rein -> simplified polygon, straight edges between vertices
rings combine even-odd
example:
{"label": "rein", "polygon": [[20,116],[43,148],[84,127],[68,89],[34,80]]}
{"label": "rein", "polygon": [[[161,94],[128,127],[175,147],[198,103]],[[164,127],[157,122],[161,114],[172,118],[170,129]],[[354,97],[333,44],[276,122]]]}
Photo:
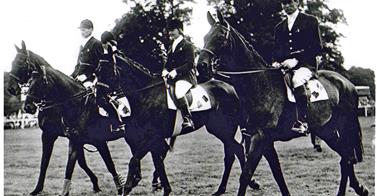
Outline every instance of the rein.
{"label": "rein", "polygon": [[[41,111],[55,107],[63,105],[70,101],[71,101],[78,98],[88,97],[89,95],[94,94],[95,91],[91,88],[84,91],[78,93],[69,98],[69,99],[62,102],[58,102],[50,105],[46,105],[46,102],[42,100],[41,103],[35,104],[39,107],[39,111]],[[39,99],[38,98],[33,96],[33,95],[28,94],[27,96],[28,96],[35,98]]]}
{"label": "rein", "polygon": [[260,69],[256,69],[241,71],[217,71],[217,73],[224,75],[242,75],[258,73],[269,71],[273,71],[281,69],[282,68],[264,68]]}

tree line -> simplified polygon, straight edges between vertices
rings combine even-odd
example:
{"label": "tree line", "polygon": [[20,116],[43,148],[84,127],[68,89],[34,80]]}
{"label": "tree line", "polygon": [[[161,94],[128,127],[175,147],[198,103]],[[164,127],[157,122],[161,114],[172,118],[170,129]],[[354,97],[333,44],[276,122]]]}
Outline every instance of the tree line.
{"label": "tree line", "polygon": [[[127,56],[144,65],[155,73],[160,73],[163,65],[166,59],[166,52],[169,45],[169,41],[166,29],[168,23],[173,19],[181,19],[185,24],[190,24],[190,16],[192,12],[191,4],[195,3],[194,0],[148,0],[144,1],[134,0],[122,0],[128,5],[132,4],[131,10],[116,20],[116,24],[112,31],[115,35],[118,43],[118,48],[124,52]],[[207,0],[208,4],[213,6],[222,11],[229,22],[234,27],[249,41],[267,62],[271,62],[274,26],[283,18],[282,8],[279,0]],[[336,25],[341,24],[346,24],[346,19],[341,9],[330,8],[327,1],[319,0],[313,0],[311,1],[301,1],[301,9],[305,12],[311,14],[317,17],[320,24],[321,36],[324,48],[322,55],[322,62],[318,68],[323,69],[332,70],[340,73],[351,80],[356,85],[365,85],[370,86],[373,100],[375,100],[375,93],[374,74],[373,70],[354,67],[347,71],[344,67],[344,58],[339,49],[339,39],[344,35],[336,30]],[[19,99],[12,96],[4,89],[4,114],[6,115],[18,110],[21,106]],[[10,77],[5,72],[4,77],[4,87],[6,87]]]}

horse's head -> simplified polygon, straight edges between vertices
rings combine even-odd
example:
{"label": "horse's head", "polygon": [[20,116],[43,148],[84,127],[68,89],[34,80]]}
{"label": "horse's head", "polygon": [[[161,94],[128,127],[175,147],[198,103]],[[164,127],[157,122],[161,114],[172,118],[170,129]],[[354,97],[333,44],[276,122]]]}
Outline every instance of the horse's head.
{"label": "horse's head", "polygon": [[41,67],[41,69],[36,70],[38,71],[33,72],[30,80],[30,84],[28,92],[26,99],[24,103],[24,111],[28,113],[34,114],[36,112],[37,108],[37,104],[40,104],[44,102],[48,96],[53,96],[53,93],[51,93],[50,88],[51,88],[47,79],[46,69],[45,67]]}
{"label": "horse's head", "polygon": [[207,11],[207,19],[211,27],[210,31],[205,35],[204,40],[204,48],[201,50],[198,61],[198,69],[201,74],[212,74],[218,69],[229,71],[240,71],[245,70],[251,66],[265,66],[265,62],[254,49],[252,45],[234,28],[227,22],[220,11],[217,11],[217,16],[218,20],[216,21],[211,14]]}
{"label": "horse's head", "polygon": [[19,95],[21,92],[20,84],[26,84],[30,78],[32,72],[34,68],[32,67],[34,66],[31,60],[29,51],[26,48],[26,46],[24,41],[23,40],[21,45],[22,45],[21,49],[17,46],[15,45],[17,52],[17,54],[15,58],[12,63],[12,68],[10,74],[10,81],[8,86],[7,89],[12,95]]}
{"label": "horse's head", "polygon": [[218,21],[216,21],[210,13],[211,12],[207,12],[207,19],[211,27],[210,31],[205,35],[204,40],[204,48],[201,50],[198,61],[198,69],[201,75],[213,75],[214,70],[218,68],[220,59],[226,56],[230,52],[231,48],[230,38],[231,28],[228,22],[224,18],[220,11],[217,11]]}
{"label": "horse's head", "polygon": [[10,72],[10,74],[11,78],[7,89],[11,94],[16,95],[20,94],[21,93],[21,89],[19,85],[23,85],[28,83],[28,82],[32,76],[32,73],[36,71],[39,67],[43,65],[49,67],[51,66],[41,57],[30,51],[26,49],[26,45],[24,41],[22,41],[21,46],[23,47],[19,48],[19,47],[15,45],[17,52],[17,54],[15,58],[12,63],[12,68]]}

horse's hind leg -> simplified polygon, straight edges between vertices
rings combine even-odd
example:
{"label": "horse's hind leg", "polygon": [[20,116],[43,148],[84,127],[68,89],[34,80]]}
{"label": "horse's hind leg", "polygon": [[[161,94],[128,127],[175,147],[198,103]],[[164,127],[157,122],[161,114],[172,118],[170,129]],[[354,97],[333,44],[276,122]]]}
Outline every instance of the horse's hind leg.
{"label": "horse's hind leg", "polygon": [[229,141],[222,141],[224,144],[224,154],[225,152],[224,161],[224,170],[221,182],[217,191],[215,193],[211,194],[215,196],[221,195],[225,193],[227,184],[231,170],[232,166],[234,162],[235,158],[234,154],[235,152],[231,145]]}
{"label": "horse's hind leg", "polygon": [[353,164],[349,166],[350,171],[349,172],[350,185],[355,191],[358,195],[363,196],[367,196],[369,193],[367,188],[366,188],[362,185],[360,185],[357,179],[354,171],[354,167]]}
{"label": "horse's hind leg", "polygon": [[[157,169],[155,169],[154,173],[153,171],[152,188],[152,192],[158,191],[158,190],[162,189],[161,182],[159,180],[159,175]],[[165,140],[163,140],[162,145],[162,152],[160,156],[163,161],[165,159],[167,154],[169,150],[170,149],[171,149],[169,145],[167,144]],[[158,157],[154,157],[152,154],[152,158],[154,165],[158,164]]]}
{"label": "horse's hind leg", "polygon": [[40,193],[43,189],[44,185],[44,181],[46,176],[46,172],[48,167],[52,152],[54,144],[55,140],[56,142],[57,136],[55,135],[51,135],[44,132],[42,134],[42,155],[40,168],[40,172],[37,184],[35,188],[30,194],[31,195],[36,195]]}
{"label": "horse's hind leg", "polygon": [[282,195],[287,196],[291,195],[290,194],[283,175],[280,164],[278,156],[276,151],[273,145],[273,143],[271,143],[267,145],[265,150],[264,155],[269,164],[270,167],[274,178],[278,185]]}
{"label": "horse's hind leg", "polygon": [[318,152],[322,152],[321,143],[321,142],[320,138],[315,135],[315,134],[312,133],[310,134],[311,138],[311,142],[313,146],[314,149]]}
{"label": "horse's hind leg", "polygon": [[345,195],[348,179],[350,168],[349,170],[350,163],[347,162],[349,161],[344,158],[342,158],[340,162],[341,172],[341,177],[339,185],[339,187],[338,191],[337,196],[343,196]]}
{"label": "horse's hind leg", "polygon": [[168,145],[167,147],[166,141],[162,139],[160,142],[156,142],[156,143],[151,152],[154,165],[157,173],[160,178],[162,186],[164,189],[164,196],[166,195],[166,196],[170,194],[172,190],[168,179],[167,176],[165,168],[164,161],[166,155],[165,151],[166,152],[165,148],[167,149]]}
{"label": "horse's hind leg", "polygon": [[99,187],[98,183],[98,179],[88,166],[86,161],[85,159],[85,155],[83,150],[83,146],[81,145],[80,145],[77,150],[77,158],[79,166],[84,170],[89,177],[93,185],[93,189],[95,193],[100,192],[101,190]]}
{"label": "horse's hind leg", "polygon": [[123,187],[125,183],[123,177],[119,174],[116,171],[114,163],[111,156],[110,152],[106,143],[107,142],[96,143],[96,148],[97,148],[100,154],[100,155],[104,161],[106,166],[108,170],[112,175],[115,183],[118,194],[122,194],[123,190]]}

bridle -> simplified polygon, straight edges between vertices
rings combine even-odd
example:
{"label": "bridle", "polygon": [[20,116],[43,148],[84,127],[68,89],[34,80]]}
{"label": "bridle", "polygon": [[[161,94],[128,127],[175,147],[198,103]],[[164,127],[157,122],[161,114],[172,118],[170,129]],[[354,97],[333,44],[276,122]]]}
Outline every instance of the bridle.
{"label": "bridle", "polygon": [[36,65],[31,61],[29,51],[27,51],[26,54],[19,52],[18,55],[21,55],[26,56],[26,60],[25,62],[27,71],[26,69],[26,72],[25,81],[22,81],[21,77],[20,77],[15,74],[11,72],[9,73],[10,77],[11,77],[16,80],[17,83],[21,85],[25,85],[29,81],[31,77],[33,72],[36,71]]}
{"label": "bridle", "polygon": [[[220,67],[220,55],[216,54],[215,52],[208,48],[205,47],[201,50],[211,55],[210,61],[209,64],[210,62],[211,73],[213,73],[226,78],[230,78],[229,74],[230,75],[238,75],[251,74],[269,71],[279,70],[281,68],[268,68],[256,69],[241,71],[233,72],[235,71],[221,71],[217,69]],[[225,41],[229,41],[231,31],[231,27],[228,22],[225,21],[226,27],[220,24],[221,23],[216,23],[216,26],[222,29],[226,29]],[[234,33],[240,36],[238,32],[236,30]]]}

